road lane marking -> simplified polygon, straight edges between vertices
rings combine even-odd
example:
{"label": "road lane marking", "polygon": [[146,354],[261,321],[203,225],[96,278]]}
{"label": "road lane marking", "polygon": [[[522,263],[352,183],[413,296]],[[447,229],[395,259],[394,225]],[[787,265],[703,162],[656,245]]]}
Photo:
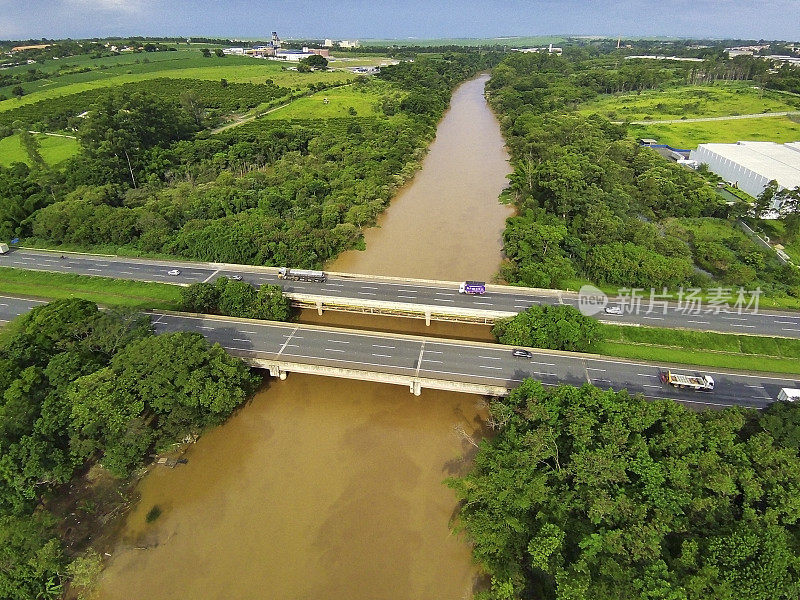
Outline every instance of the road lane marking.
{"label": "road lane marking", "polygon": [[489,366],[483,365],[479,365],[479,368],[492,369],[497,370],[501,370],[504,368],[502,367]]}
{"label": "road lane marking", "polygon": [[435,292],[435,295],[440,296],[438,295],[449,296],[454,296],[457,294],[453,293],[439,292]]}
{"label": "road lane marking", "polygon": [[389,355],[373,353],[372,356],[377,357],[385,357],[390,358],[393,356]]}
{"label": "road lane marking", "polygon": [[731,320],[746,321],[748,320],[748,318],[742,317],[726,317],[722,316],[721,319]]}
{"label": "road lane marking", "polygon": [[373,344],[372,347],[375,348],[395,349],[397,347],[393,346],[383,345],[377,344]]}
{"label": "road lane marking", "polygon": [[444,361],[432,359],[424,358],[422,360],[425,362],[438,363],[443,364]]}
{"label": "road lane marking", "polygon": [[330,343],[336,343],[347,344],[351,343],[349,341],[341,340],[326,340]]}
{"label": "road lane marking", "polygon": [[398,298],[415,299],[416,299],[416,296],[411,296],[399,295]]}
{"label": "road lane marking", "polygon": [[792,321],[779,321],[777,320],[773,322],[777,324],[785,324],[796,325],[800,324],[800,323]]}
{"label": "road lane marking", "polygon": [[[279,358],[280,356],[283,351],[287,346],[294,335],[298,330],[299,329],[299,325],[297,325],[288,336],[281,347],[280,348],[277,354]],[[284,337],[286,337],[285,334]]]}
{"label": "road lane marking", "polygon": [[475,304],[486,305],[492,306],[493,304],[494,303],[488,302],[477,302],[477,301],[473,303]]}
{"label": "road lane marking", "polygon": [[234,341],[245,342],[250,342],[252,341],[248,339],[236,338],[230,338]]}
{"label": "road lane marking", "polygon": [[646,384],[641,384],[641,387],[657,388],[661,389],[663,386],[658,385]]}
{"label": "road lane marking", "polygon": [[663,317],[657,317],[643,316],[644,319],[659,320],[664,320]]}
{"label": "road lane marking", "polygon": [[366,292],[358,291],[357,293],[361,295],[365,295],[376,296],[379,294],[371,292]]}
{"label": "road lane marking", "polygon": [[782,331],[800,331],[800,329],[794,328],[782,328]]}
{"label": "road lane marking", "polygon": [[217,269],[202,282],[205,283],[206,283],[210,281],[215,275],[219,273],[219,271],[221,270]]}
{"label": "road lane marking", "polygon": [[705,324],[710,324],[710,322],[706,321],[689,320],[685,321],[688,323]]}
{"label": "road lane marking", "polygon": [[755,328],[757,326],[753,325],[735,324],[731,324],[731,327],[751,328]]}
{"label": "road lane marking", "polygon": [[376,290],[380,289],[380,288],[373,286],[367,286],[363,285],[362,284],[361,289],[367,289]]}
{"label": "road lane marking", "polygon": [[347,352],[345,350],[337,349],[333,349],[325,348],[325,351],[328,352],[334,352],[343,353]]}
{"label": "road lane marking", "polygon": [[654,378],[658,378],[658,376],[656,375],[640,373],[637,373],[638,376]]}
{"label": "road lane marking", "polygon": [[555,363],[548,363],[542,362],[530,361],[530,364],[535,364],[545,366],[555,366]]}
{"label": "road lane marking", "polygon": [[502,360],[503,357],[495,357],[479,356],[478,358],[493,360]]}
{"label": "road lane marking", "polygon": [[100,272],[102,272],[102,269],[87,268],[87,271]]}
{"label": "road lane marking", "polygon": [[588,372],[589,371],[593,371],[606,372],[606,369],[597,368],[593,368],[587,367]]}

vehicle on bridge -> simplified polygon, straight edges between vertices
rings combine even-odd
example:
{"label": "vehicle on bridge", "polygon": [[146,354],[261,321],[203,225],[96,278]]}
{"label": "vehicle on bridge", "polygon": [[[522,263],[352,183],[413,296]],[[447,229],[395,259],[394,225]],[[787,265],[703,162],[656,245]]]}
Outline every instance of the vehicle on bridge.
{"label": "vehicle on bridge", "polygon": [[485,282],[475,281],[465,281],[460,284],[459,289],[459,293],[471,295],[480,295],[485,293]]}
{"label": "vehicle on bridge", "polygon": [[660,377],[661,381],[677,388],[686,389],[692,389],[700,391],[710,391],[714,389],[714,380],[711,376],[705,375],[686,375],[674,373],[670,371],[660,371]]}
{"label": "vehicle on bridge", "polygon": [[4,243],[0,243],[0,254],[5,254],[9,252],[9,247],[8,245]]}
{"label": "vehicle on bridge", "polygon": [[790,388],[781,388],[778,395],[777,400],[784,402],[795,402],[800,400],[800,389]]}
{"label": "vehicle on bridge", "polygon": [[319,271],[295,269],[291,269],[284,267],[280,267],[277,278],[294,281],[300,281],[325,282],[327,277],[323,271]]}

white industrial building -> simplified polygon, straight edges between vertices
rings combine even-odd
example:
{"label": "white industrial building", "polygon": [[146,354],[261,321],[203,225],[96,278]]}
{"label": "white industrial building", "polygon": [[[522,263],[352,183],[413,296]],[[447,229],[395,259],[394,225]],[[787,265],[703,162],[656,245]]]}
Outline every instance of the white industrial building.
{"label": "white industrial building", "polygon": [[762,193],[771,180],[776,180],[782,189],[791,189],[800,186],[800,142],[781,144],[770,142],[740,141],[734,144],[713,143],[701,144],[690,153],[690,159],[702,164],[707,164],[710,170],[755,198]]}

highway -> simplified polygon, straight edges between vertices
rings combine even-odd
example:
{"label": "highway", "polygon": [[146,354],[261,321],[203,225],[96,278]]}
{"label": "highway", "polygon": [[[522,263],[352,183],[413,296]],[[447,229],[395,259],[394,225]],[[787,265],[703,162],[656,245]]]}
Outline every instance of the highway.
{"label": "highway", "polygon": [[[16,249],[0,257],[1,266],[177,284],[188,284],[237,275],[256,286],[264,283],[280,285],[287,294],[299,294],[341,303],[346,298],[349,305],[388,303],[418,308],[426,307],[442,312],[451,309],[467,309],[492,313],[516,314],[535,304],[562,303],[578,306],[577,294],[552,290],[533,291],[509,286],[489,286],[486,294],[478,296],[458,294],[458,283],[381,278],[362,275],[331,274],[325,283],[279,281],[276,268],[153,260],[66,253],[63,259],[56,252]],[[690,329],[731,333],[800,338],[800,312],[761,311],[757,313],[704,309],[697,312],[683,310],[675,304],[658,303],[649,311],[649,297],[644,299],[638,313],[615,315],[601,313],[596,316],[605,322],[632,325]],[[167,273],[174,268],[180,270],[180,275],[172,276]]]}
{"label": "highway", "polygon": [[[486,343],[464,342],[382,333],[373,333],[289,323],[258,322],[228,318],[179,315],[155,311],[151,315],[156,332],[197,331],[212,342],[218,343],[231,354],[245,358],[252,357],[441,380],[501,386],[511,389],[527,378],[534,378],[547,385],[591,383],[605,389],[627,389],[632,393],[640,393],[649,398],[671,398],[689,405],[720,407],[736,405],[762,408],[774,400],[781,387],[800,387],[800,377],[747,374],[702,369],[702,373],[713,376],[716,383],[714,392],[699,392],[676,389],[659,382],[659,365],[618,359],[534,349],[532,358],[513,357],[509,347]],[[0,296],[0,325],[42,302]],[[695,373],[695,369],[686,366],[673,369],[681,373]]]}
{"label": "highway", "polygon": [[[245,357],[253,355],[311,364],[445,380],[504,386],[511,389],[527,378],[534,378],[547,385],[570,384],[579,386],[587,382],[605,389],[627,389],[632,393],[640,393],[649,398],[670,398],[689,404],[721,407],[735,405],[761,408],[770,403],[782,387],[800,387],[800,378],[742,374],[712,370],[701,371],[715,378],[714,392],[699,392],[677,389],[659,382],[659,365],[586,355],[532,349],[532,359],[512,356],[511,348],[494,344],[455,341],[292,324],[262,323],[225,318],[185,316],[155,312],[152,319],[157,332],[197,331],[213,342],[217,342],[232,354]],[[676,371],[690,374],[696,372],[690,367],[677,367]]]}

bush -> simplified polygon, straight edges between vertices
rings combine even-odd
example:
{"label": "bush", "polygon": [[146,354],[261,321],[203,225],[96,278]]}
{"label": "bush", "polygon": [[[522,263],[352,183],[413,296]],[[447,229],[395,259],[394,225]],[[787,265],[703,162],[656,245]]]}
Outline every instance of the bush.
{"label": "bush", "polygon": [[587,352],[591,345],[601,340],[601,330],[598,321],[582,314],[574,307],[567,305],[544,306],[536,305],[512,318],[497,321],[492,331],[498,341],[503,344],[570,351]]}

